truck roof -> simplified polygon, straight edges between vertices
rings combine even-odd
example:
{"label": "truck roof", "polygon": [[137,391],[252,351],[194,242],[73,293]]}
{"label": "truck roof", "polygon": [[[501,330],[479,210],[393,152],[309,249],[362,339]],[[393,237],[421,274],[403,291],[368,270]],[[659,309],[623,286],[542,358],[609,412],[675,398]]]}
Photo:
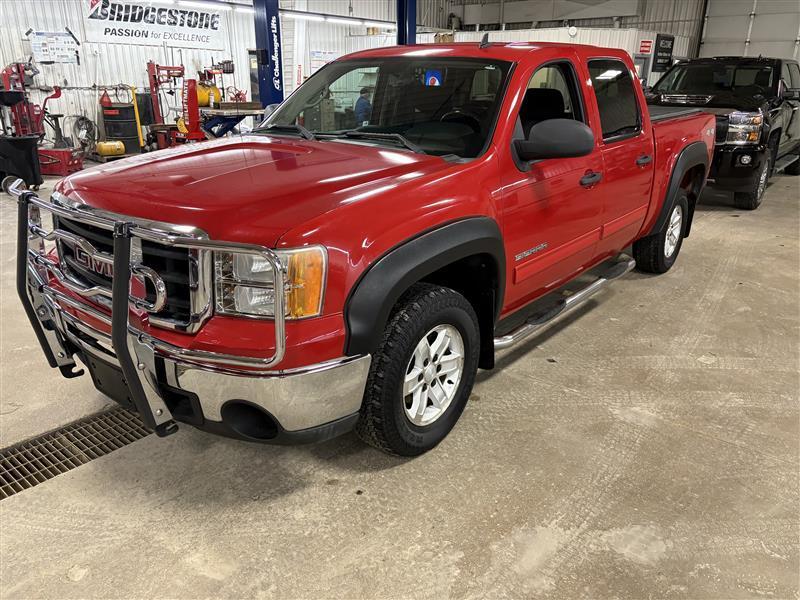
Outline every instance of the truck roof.
{"label": "truck roof", "polygon": [[412,57],[436,57],[443,58],[449,56],[455,57],[488,58],[513,62],[517,62],[524,56],[550,49],[563,48],[575,51],[581,56],[601,56],[621,58],[625,58],[629,56],[624,50],[587,45],[552,42],[524,41],[515,42],[490,42],[488,46],[480,47],[477,42],[461,42],[445,44],[420,44],[405,46],[390,46],[361,51],[346,55],[349,58]]}

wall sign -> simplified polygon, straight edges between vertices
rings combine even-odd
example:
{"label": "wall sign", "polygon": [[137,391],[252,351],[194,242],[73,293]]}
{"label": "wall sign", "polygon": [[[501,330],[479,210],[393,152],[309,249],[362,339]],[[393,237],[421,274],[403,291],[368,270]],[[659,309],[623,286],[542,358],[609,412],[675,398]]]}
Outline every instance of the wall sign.
{"label": "wall sign", "polygon": [[656,38],[654,60],[652,70],[654,72],[664,72],[672,65],[672,59],[674,43],[674,35],[658,34]]}
{"label": "wall sign", "polygon": [[158,46],[165,44],[173,47],[218,50],[224,49],[224,14],[209,4],[210,8],[197,8],[179,5],[175,6],[152,3],[148,0],[81,0],[83,7],[85,28],[88,41],[94,42]]}
{"label": "wall sign", "polygon": [[653,44],[653,40],[641,40],[639,48],[639,54],[651,54]]}
{"label": "wall sign", "polygon": [[32,53],[35,61],[41,64],[63,63],[74,64],[79,64],[79,59],[78,50],[79,44],[72,34],[67,32],[44,32],[34,31],[29,34],[28,38],[31,44]]}

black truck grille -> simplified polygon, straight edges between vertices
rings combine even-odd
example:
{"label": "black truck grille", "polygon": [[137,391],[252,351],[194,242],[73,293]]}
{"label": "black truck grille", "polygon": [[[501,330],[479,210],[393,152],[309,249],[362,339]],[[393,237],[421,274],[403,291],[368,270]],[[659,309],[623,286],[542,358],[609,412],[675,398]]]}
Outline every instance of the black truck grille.
{"label": "black truck grille", "polygon": [[[191,292],[190,281],[190,251],[185,248],[175,248],[141,239],[142,264],[155,270],[165,283],[167,294],[166,306],[158,313],[159,317],[186,323],[190,322],[191,313],[190,296]],[[75,278],[84,283],[95,285],[111,290],[112,280],[109,270],[94,270],[76,260],[75,250],[69,244],[62,242],[59,246],[59,252],[66,270]],[[113,236],[110,230],[63,218],[58,218],[56,227],[88,240],[97,250],[113,255]],[[156,294],[147,281],[146,295],[148,301],[153,302]]]}

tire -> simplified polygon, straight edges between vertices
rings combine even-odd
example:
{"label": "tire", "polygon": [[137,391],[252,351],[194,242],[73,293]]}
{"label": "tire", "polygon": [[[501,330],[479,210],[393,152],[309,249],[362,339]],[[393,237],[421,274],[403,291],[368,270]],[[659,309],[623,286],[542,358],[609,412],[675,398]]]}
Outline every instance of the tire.
{"label": "tire", "polygon": [[[411,287],[398,302],[383,334],[379,347],[373,356],[356,431],[363,441],[387,453],[404,456],[417,456],[433,448],[446,437],[461,415],[472,390],[478,366],[480,339],[478,319],[472,306],[462,295],[451,289],[432,284],[418,283]],[[459,347],[462,355],[460,375],[457,370]],[[441,356],[434,354],[450,339]],[[426,355],[425,347],[433,348],[434,356]],[[437,374],[449,370],[450,376]]]}
{"label": "tire", "polygon": [[636,261],[637,269],[644,272],[660,274],[667,272],[674,264],[682,245],[688,214],[688,198],[682,191],[661,231],[636,241],[633,245],[633,256]]}
{"label": "tire", "polygon": [[737,208],[745,210],[755,210],[761,205],[766,188],[772,173],[772,167],[774,159],[774,151],[770,147],[770,151],[765,154],[764,163],[757,179],[754,183],[750,190],[742,192],[734,192],[734,204]]}

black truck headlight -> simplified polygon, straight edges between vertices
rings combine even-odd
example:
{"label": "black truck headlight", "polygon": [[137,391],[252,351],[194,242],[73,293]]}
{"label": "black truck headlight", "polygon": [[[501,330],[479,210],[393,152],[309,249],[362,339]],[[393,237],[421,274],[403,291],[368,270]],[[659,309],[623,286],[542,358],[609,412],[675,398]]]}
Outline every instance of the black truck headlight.
{"label": "black truck headlight", "polygon": [[321,313],[327,266],[327,253],[321,245],[291,250],[276,250],[284,270],[284,289],[276,292],[272,266],[266,259],[258,255],[232,252],[215,252],[215,304],[217,314],[223,314],[266,318],[274,317],[275,293],[284,293],[286,318],[295,319],[316,316]]}
{"label": "black truck headlight", "polygon": [[763,124],[763,117],[762,113],[742,112],[732,112],[728,117],[729,124],[726,143],[739,145],[756,143],[759,141]]}

